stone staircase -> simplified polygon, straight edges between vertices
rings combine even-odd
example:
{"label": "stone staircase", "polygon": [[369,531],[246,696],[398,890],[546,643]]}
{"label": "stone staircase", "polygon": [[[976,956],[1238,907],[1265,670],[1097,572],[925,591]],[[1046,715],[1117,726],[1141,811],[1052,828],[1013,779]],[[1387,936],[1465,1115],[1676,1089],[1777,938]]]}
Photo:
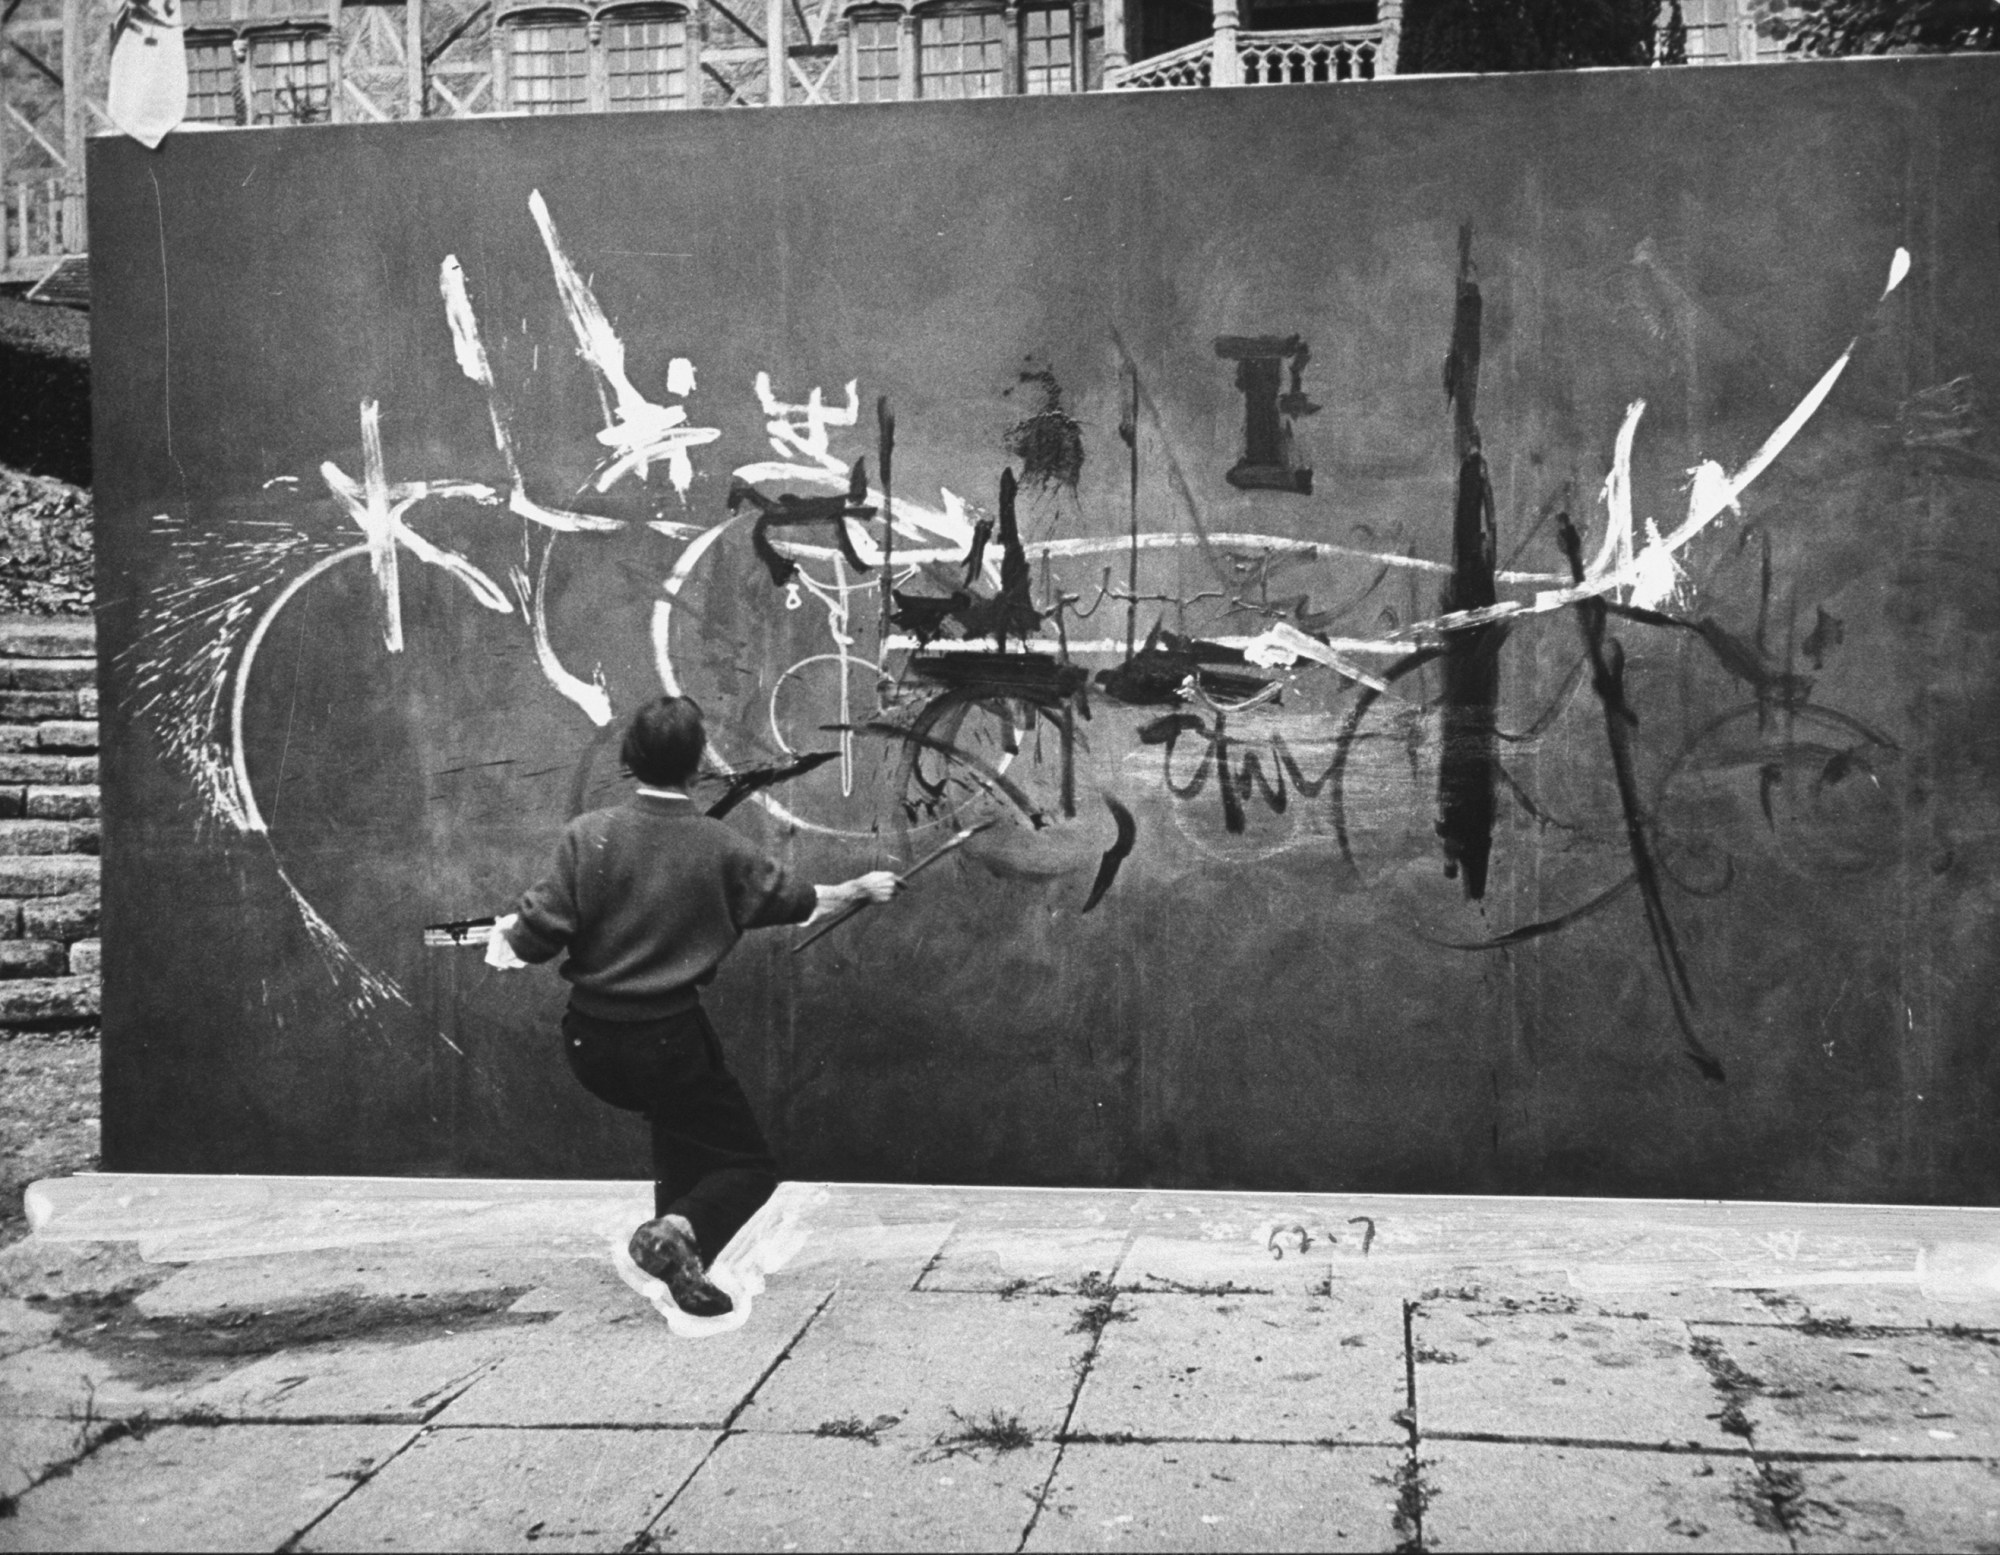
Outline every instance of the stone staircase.
{"label": "stone staircase", "polygon": [[100,892],[97,692],[94,623],[88,618],[0,617],[0,1028],[43,1028],[94,1023],[100,1010]]}

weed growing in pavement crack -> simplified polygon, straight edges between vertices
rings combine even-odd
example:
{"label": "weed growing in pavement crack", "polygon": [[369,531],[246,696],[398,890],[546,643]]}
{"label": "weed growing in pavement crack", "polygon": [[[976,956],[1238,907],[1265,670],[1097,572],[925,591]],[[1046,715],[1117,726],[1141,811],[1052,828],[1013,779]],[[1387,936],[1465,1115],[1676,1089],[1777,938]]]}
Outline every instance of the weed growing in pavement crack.
{"label": "weed growing in pavement crack", "polygon": [[932,1462],[957,1455],[974,1456],[982,1448],[991,1448],[996,1454],[1025,1449],[1033,1444],[1034,1436],[1021,1422],[1017,1414],[1003,1416],[997,1409],[988,1411],[983,1420],[967,1416],[953,1408],[949,1411],[957,1427],[937,1435],[931,1447],[917,1457],[919,1462]]}
{"label": "weed growing in pavement crack", "polygon": [[813,1433],[816,1437],[864,1440],[872,1446],[880,1446],[879,1433],[899,1423],[902,1417],[891,1414],[882,1414],[865,1423],[858,1416],[822,1422]]}

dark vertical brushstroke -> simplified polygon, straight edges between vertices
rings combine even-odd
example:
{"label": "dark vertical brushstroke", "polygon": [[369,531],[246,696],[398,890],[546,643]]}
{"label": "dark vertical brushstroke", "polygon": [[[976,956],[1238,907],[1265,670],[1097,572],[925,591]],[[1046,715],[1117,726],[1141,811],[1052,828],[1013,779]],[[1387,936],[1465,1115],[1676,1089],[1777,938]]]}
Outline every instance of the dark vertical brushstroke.
{"label": "dark vertical brushstroke", "polygon": [[894,556],[893,457],[896,425],[886,395],[878,396],[876,409],[878,428],[878,457],[883,498],[882,513],[884,518],[882,604],[879,634],[878,658],[886,656],[886,645],[890,635],[895,604],[893,597]]}
{"label": "dark vertical brushstroke", "polygon": [[1017,516],[1018,484],[1012,468],[1002,470],[999,486],[999,537],[1002,551],[1000,600],[1002,604],[996,636],[1002,650],[1009,630],[1025,638],[1041,620],[1031,600],[1031,571],[1020,535]]}
{"label": "dark vertical brushstroke", "polygon": [[1104,795],[1105,802],[1112,814],[1116,827],[1116,836],[1112,846],[1103,853],[1092,887],[1079,914],[1087,914],[1099,904],[1116,879],[1123,861],[1133,850],[1136,838],[1136,821],[1127,807],[1111,796]]}
{"label": "dark vertical brushstroke", "polygon": [[[1694,1023],[1694,992],[1663,897],[1639,794],[1631,743],[1631,731],[1638,721],[1623,694],[1624,653],[1618,640],[1606,637],[1609,612],[1602,600],[1588,597],[1575,606],[1592,672],[1592,683],[1603,710],[1607,736],[1636,883],[1641,893],[1649,933],[1669,994],[1671,1006],[1689,1058],[1710,1081],[1723,1081],[1724,1068],[1700,1039]],[[1557,516],[1557,536],[1576,583],[1584,579],[1581,538],[1566,512]]]}
{"label": "dark vertical brushstroke", "polygon": [[[1499,694],[1499,650],[1506,629],[1497,624],[1451,634],[1444,645],[1437,832],[1442,844],[1447,878],[1461,878],[1468,900],[1484,899],[1497,812],[1498,763],[1496,714]],[[1492,492],[1475,418],[1481,346],[1482,300],[1471,258],[1471,228],[1460,233],[1460,269],[1451,342],[1444,369],[1445,395],[1454,408],[1459,471],[1454,515],[1452,573],[1440,602],[1445,612],[1479,609],[1496,603],[1497,530]]]}
{"label": "dark vertical brushstroke", "polygon": [[1128,609],[1126,658],[1129,662],[1135,653],[1139,541],[1139,463],[1138,440],[1139,386],[1137,367],[1130,368],[1131,382],[1128,417],[1119,430],[1129,450],[1128,495],[1129,548],[1128,555]]}

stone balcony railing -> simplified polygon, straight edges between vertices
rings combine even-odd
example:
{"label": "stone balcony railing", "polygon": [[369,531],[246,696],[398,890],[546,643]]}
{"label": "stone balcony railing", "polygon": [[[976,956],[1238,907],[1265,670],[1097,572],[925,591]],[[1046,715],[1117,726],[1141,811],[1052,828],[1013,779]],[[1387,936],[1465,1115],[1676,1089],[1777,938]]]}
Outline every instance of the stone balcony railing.
{"label": "stone balcony railing", "polygon": [[1245,31],[1228,28],[1176,50],[1104,72],[1105,90],[1328,83],[1381,78],[1395,75],[1399,27],[1392,16],[1371,26],[1281,31]]}

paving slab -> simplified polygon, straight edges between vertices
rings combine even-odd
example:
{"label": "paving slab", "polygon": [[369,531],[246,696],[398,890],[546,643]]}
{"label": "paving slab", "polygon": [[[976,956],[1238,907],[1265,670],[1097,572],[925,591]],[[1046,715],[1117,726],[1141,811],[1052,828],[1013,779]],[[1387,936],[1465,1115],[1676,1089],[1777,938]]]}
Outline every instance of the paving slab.
{"label": "paving slab", "polygon": [[1013,1418],[1039,1439],[1058,1434],[1076,1389],[1076,1366],[1089,1347],[1088,1334],[1076,1331],[1085,1302],[1080,1299],[957,1293],[881,1294],[841,1290],[769,1379],[737,1422],[741,1430],[812,1432],[831,1422],[854,1420],[867,1424],[893,1417],[879,1432],[884,1443],[920,1447],[959,1428],[961,1419]]}
{"label": "paving slab", "polygon": [[1404,1433],[1392,1417],[1406,1406],[1400,1303],[1391,1297],[1339,1290],[1331,1300],[1252,1296],[1135,1295],[1119,1298],[1121,1319],[1109,1322],[1073,1418],[1072,1431],[1083,1435],[1262,1441],[1327,1441],[1399,1443]]}
{"label": "paving slab", "polygon": [[811,1321],[832,1292],[824,1289],[770,1289],[757,1298],[751,1319],[741,1328],[699,1339],[678,1338],[652,1309],[633,1297],[627,1310],[601,1320],[557,1322],[522,1339],[434,1419],[438,1426],[723,1426]]}
{"label": "paving slab", "polygon": [[45,1306],[33,1304],[11,1297],[0,1297],[0,1361],[19,1352],[47,1343],[61,1326],[61,1315]]}
{"label": "paving slab", "polygon": [[15,1517],[0,1522],[0,1550],[197,1550],[276,1549],[352,1491],[358,1479],[406,1445],[413,1433],[404,1427],[336,1426],[212,1427],[172,1426],[109,1443],[62,1477],[49,1480],[21,1497]]}
{"label": "paving slab", "polygon": [[1040,1441],[1019,1450],[941,1457],[863,1440],[750,1433],[732,1435],[720,1445],[652,1531],[658,1548],[712,1551],[773,1550],[1012,1550],[1018,1547],[1058,1449]]}
{"label": "paving slab", "polygon": [[217,1415],[225,1420],[289,1421],[360,1420],[383,1423],[422,1423],[532,1338],[534,1327],[492,1328],[406,1343],[355,1343],[279,1351],[188,1392],[175,1404],[175,1414]]}
{"label": "paving slab", "polygon": [[573,1260],[488,1250],[426,1247],[418,1243],[328,1251],[288,1251],[259,1256],[232,1256],[188,1264],[137,1297],[133,1306],[146,1317],[166,1318],[309,1304],[331,1296],[371,1298],[445,1298],[511,1289],[524,1290]]}
{"label": "paving slab", "polygon": [[180,1380],[149,1380],[145,1375],[122,1372],[120,1360],[61,1342],[20,1351],[0,1363],[0,1427],[10,1418],[107,1419],[147,1414],[157,1417],[174,1413],[187,1385]]}
{"label": "paving slab", "polygon": [[1422,1479],[1430,1494],[1423,1521],[1425,1547],[1438,1550],[1785,1551],[1790,1547],[1782,1530],[1758,1524],[1757,1469],[1747,1458],[1640,1450],[1426,1440],[1422,1448]]}
{"label": "paving slab", "polygon": [[17,1496],[55,1467],[79,1456],[100,1427],[90,1426],[81,1421],[46,1417],[0,1417],[0,1496]]}
{"label": "paving slab", "polygon": [[1468,1433],[1646,1445],[1671,1444],[1741,1451],[1743,1440],[1725,1431],[1718,1416],[1726,1404],[1692,1349],[1685,1324],[1571,1313],[1483,1310],[1432,1300],[1413,1319],[1419,1423],[1426,1435]]}
{"label": "paving slab", "polygon": [[[1190,1287],[1302,1296],[1332,1280],[1349,1281],[1360,1258],[1340,1257],[1338,1249],[1293,1223],[1274,1235],[1234,1235],[1212,1239],[1185,1238],[1149,1232],[1134,1237],[1119,1270],[1119,1284],[1137,1290],[1184,1290]],[[1298,1249],[1301,1239],[1309,1243],[1304,1253]]]}
{"label": "paving slab", "polygon": [[1026,1286],[1069,1287],[1089,1273],[1108,1279],[1116,1277],[1128,1238],[1127,1227],[1120,1221],[1082,1227],[1060,1224],[1052,1213],[1051,1223],[991,1228],[962,1225],[943,1245],[916,1288],[927,1291],[994,1292]]}
{"label": "paving slab", "polygon": [[716,1440],[714,1432],[671,1430],[570,1430],[448,1429],[427,1431],[311,1530],[297,1548],[310,1551],[417,1550],[604,1550],[622,1548],[646,1529],[707,1455]]}
{"label": "paving slab", "polygon": [[1784,1466],[1797,1477],[1800,1526],[1795,1531],[1796,1548],[1803,1552],[1890,1551],[1992,1551],[2000,1548],[2000,1464],[1990,1463],[1803,1463]]}
{"label": "paving slab", "polygon": [[804,1283],[821,1286],[836,1282],[844,1289],[912,1291],[958,1225],[950,1220],[905,1224],[849,1226],[815,1229],[803,1247],[767,1279],[771,1285]]}
{"label": "paving slab", "polygon": [[1177,1442],[1114,1444],[1073,1443],[1065,1451],[1026,1550],[1217,1550],[1388,1551],[1397,1548],[1395,1473],[1404,1455],[1388,1448],[1315,1445]]}
{"label": "paving slab", "polygon": [[1699,1329],[1717,1341],[1727,1357],[1757,1382],[1740,1402],[1760,1453],[1844,1452],[1937,1457],[2000,1457],[2000,1345],[1983,1339],[1896,1333],[1859,1336],[1767,1328]]}

